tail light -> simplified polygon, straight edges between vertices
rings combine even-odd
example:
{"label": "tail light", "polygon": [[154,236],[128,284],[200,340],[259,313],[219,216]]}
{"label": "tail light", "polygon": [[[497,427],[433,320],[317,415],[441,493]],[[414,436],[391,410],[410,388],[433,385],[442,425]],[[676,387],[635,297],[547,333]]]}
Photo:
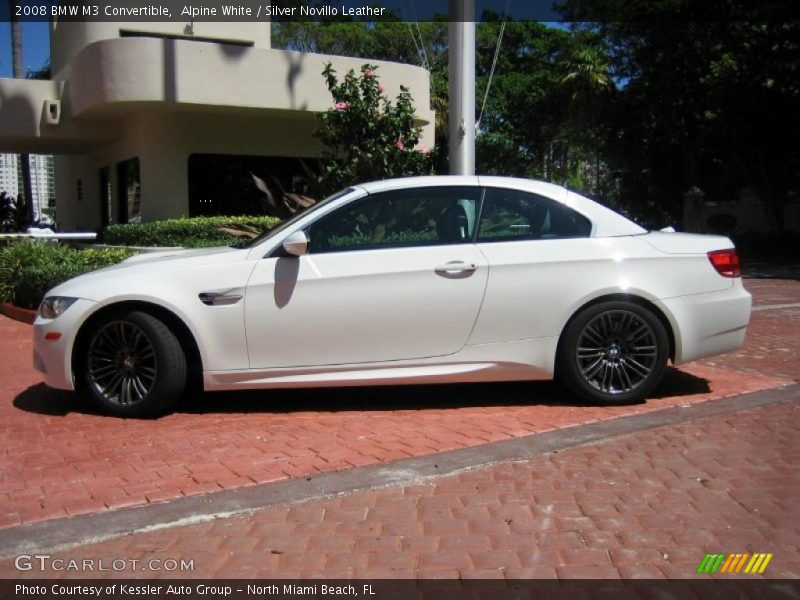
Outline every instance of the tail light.
{"label": "tail light", "polygon": [[724,277],[730,278],[741,277],[741,272],[739,258],[735,249],[730,249],[720,250],[708,252],[708,257],[712,265],[719,274]]}

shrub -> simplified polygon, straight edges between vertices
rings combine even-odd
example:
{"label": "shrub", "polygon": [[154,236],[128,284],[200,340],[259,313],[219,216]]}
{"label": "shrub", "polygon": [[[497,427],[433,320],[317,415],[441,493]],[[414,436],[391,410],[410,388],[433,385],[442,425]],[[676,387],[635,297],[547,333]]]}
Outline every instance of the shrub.
{"label": "shrub", "polygon": [[328,194],[356,183],[379,179],[417,175],[432,174],[432,161],[427,149],[419,146],[422,128],[415,123],[415,111],[413,99],[407,87],[401,86],[400,93],[392,104],[379,83],[375,65],[363,64],[358,75],[352,70],[348,71],[341,82],[329,62],[322,73],[333,100],[333,107],[319,115],[320,126],[315,135],[325,145],[322,180]]}
{"label": "shrub", "polygon": [[221,216],[217,217],[201,217],[174,219],[137,224],[120,224],[108,226],[101,235],[102,241],[107,244],[114,245],[143,246],[168,246],[201,247],[230,245],[242,240],[242,236],[236,235],[229,230],[237,230],[255,235],[274,226],[279,222],[278,218],[263,216]]}
{"label": "shrub", "polygon": [[90,271],[113,265],[132,255],[132,251],[125,249],[93,249],[77,250],[66,246],[28,240],[24,240],[0,249],[0,301],[9,302],[24,308],[36,308],[49,289],[69,279]]}

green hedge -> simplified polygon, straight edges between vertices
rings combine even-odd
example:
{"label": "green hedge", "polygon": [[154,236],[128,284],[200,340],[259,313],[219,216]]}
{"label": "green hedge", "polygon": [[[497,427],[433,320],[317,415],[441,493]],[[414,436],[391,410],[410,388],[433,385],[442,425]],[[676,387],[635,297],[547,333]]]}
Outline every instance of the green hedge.
{"label": "green hedge", "polygon": [[102,241],[109,245],[206,247],[210,246],[231,245],[242,240],[244,238],[222,231],[223,228],[247,229],[257,234],[278,224],[279,218],[264,216],[222,216],[220,217],[202,217],[174,219],[137,224],[121,224],[108,226],[101,235]]}
{"label": "green hedge", "polygon": [[132,251],[125,249],[91,249],[77,250],[70,247],[47,242],[23,240],[0,249],[0,301],[9,302],[24,308],[37,308],[47,290],[69,279],[90,271],[113,265],[132,255]]}

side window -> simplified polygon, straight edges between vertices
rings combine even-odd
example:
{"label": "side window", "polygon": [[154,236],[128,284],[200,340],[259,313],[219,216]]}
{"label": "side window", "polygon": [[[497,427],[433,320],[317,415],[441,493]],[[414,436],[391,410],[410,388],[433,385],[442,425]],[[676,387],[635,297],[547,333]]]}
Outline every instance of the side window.
{"label": "side window", "polygon": [[581,214],[554,200],[534,194],[520,191],[495,188],[487,188],[483,205],[477,239],[482,242],[534,239],[554,239],[588,237],[591,232],[591,222]]}
{"label": "side window", "polygon": [[471,241],[474,232],[479,194],[479,189],[474,187],[435,187],[377,193],[347,205],[313,223],[307,230],[311,253],[337,252],[384,248],[466,243]]}

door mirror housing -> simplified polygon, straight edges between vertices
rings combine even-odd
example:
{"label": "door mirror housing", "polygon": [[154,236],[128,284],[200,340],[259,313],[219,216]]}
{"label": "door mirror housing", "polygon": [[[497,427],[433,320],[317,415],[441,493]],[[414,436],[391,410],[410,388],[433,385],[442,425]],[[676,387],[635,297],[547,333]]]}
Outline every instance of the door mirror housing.
{"label": "door mirror housing", "polygon": [[308,249],[308,237],[304,231],[300,230],[291,234],[284,240],[282,245],[284,250],[288,255],[295,256],[301,256],[307,253]]}

